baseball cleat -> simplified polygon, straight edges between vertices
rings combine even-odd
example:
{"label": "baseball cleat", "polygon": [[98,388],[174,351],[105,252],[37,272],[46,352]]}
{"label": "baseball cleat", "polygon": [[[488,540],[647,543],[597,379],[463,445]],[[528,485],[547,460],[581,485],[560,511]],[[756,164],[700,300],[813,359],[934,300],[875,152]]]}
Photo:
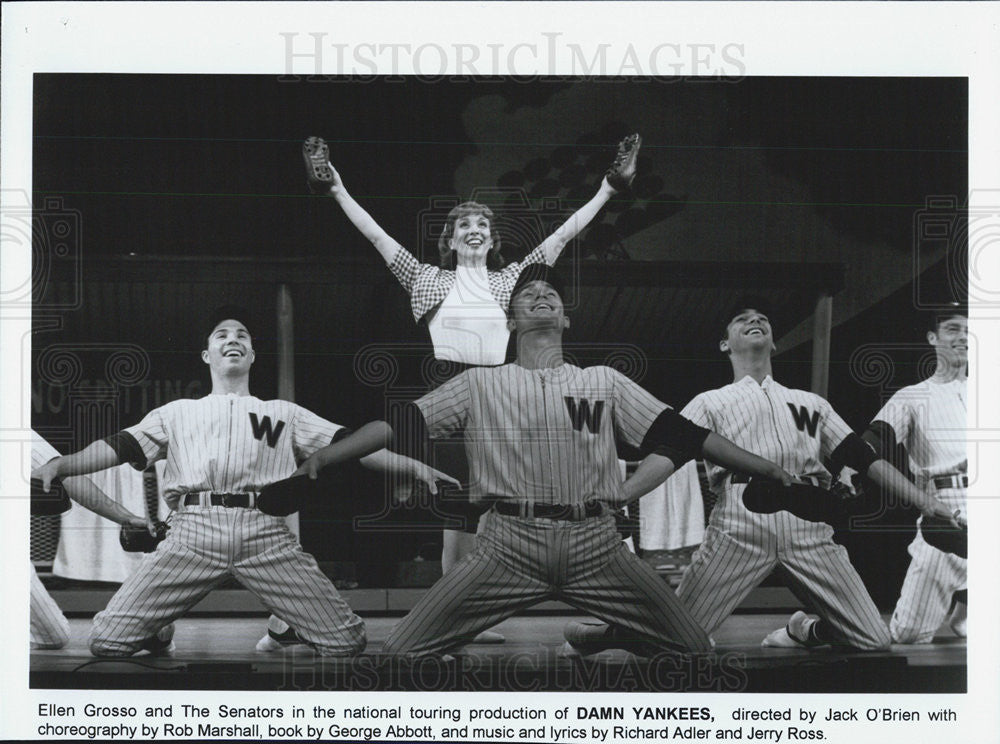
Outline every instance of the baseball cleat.
{"label": "baseball cleat", "polygon": [[770,633],[761,643],[761,647],[780,648],[812,648],[822,644],[810,639],[810,629],[817,622],[817,618],[810,618],[805,612],[797,611],[790,618],[786,626]]}
{"label": "baseball cleat", "polygon": [[955,607],[948,620],[949,624],[956,636],[963,638],[967,638],[967,604],[962,602],[956,602]]}
{"label": "baseball cleat", "polygon": [[159,630],[155,635],[143,641],[140,647],[140,651],[146,651],[152,656],[167,656],[172,655],[176,648],[173,640],[175,628],[173,623],[170,623]]}
{"label": "baseball cleat", "polygon": [[485,630],[475,636],[471,643],[475,644],[492,645],[505,643],[505,636],[495,631],[489,630]]}
{"label": "baseball cleat", "polygon": [[328,193],[333,182],[333,171],[329,163],[329,147],[323,139],[318,137],[308,137],[303,144],[303,153],[307,174],[307,181],[310,189],[314,194]]}
{"label": "baseball cleat", "polygon": [[641,137],[637,133],[625,137],[619,144],[615,160],[607,172],[605,176],[610,186],[619,192],[626,190],[632,183],[636,175],[636,165],[637,157],[641,144]]}
{"label": "baseball cleat", "polygon": [[272,615],[268,621],[267,633],[257,642],[255,649],[260,652],[273,652],[288,646],[304,643],[298,635],[287,623]]}

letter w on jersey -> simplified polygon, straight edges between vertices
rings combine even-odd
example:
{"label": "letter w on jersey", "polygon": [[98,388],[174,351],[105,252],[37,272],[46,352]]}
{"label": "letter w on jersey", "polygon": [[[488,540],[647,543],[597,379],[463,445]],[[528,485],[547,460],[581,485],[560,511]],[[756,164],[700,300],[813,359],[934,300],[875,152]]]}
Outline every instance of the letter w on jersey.
{"label": "letter w on jersey", "polygon": [[792,402],[787,403],[796,425],[800,431],[804,431],[808,430],[808,434],[812,437],[816,436],[819,417],[819,411],[810,411],[803,406],[796,407]]}
{"label": "letter w on jersey", "polygon": [[564,399],[571,419],[573,428],[577,431],[582,431],[584,424],[594,435],[599,433],[604,405],[604,400],[595,401],[591,410],[590,400],[584,399],[577,400],[567,395]]}
{"label": "letter w on jersey", "polygon": [[266,437],[267,443],[271,448],[275,447],[285,425],[284,421],[278,420],[277,425],[272,428],[271,418],[265,415],[262,420],[258,420],[257,415],[251,411],[249,414],[253,434],[256,439],[261,440]]}

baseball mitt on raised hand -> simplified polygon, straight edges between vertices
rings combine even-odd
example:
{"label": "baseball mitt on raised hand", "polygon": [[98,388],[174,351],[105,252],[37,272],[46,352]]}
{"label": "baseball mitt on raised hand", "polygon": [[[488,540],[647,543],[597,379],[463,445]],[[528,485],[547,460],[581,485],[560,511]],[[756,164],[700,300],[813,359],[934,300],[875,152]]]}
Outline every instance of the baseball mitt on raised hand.
{"label": "baseball mitt on raised hand", "polygon": [[127,552],[138,552],[149,553],[154,551],[159,544],[165,537],[169,527],[166,523],[159,521],[154,521],[155,534],[151,534],[145,526],[139,527],[126,524],[121,525],[119,537],[122,548]]}
{"label": "baseball mitt on raised hand", "polygon": [[847,497],[843,491],[834,491],[808,484],[794,483],[786,487],[779,481],[757,478],[752,478],[744,490],[742,496],[744,504],[748,510],[759,513],[770,514],[783,509],[807,521],[832,523],[848,514],[853,499]]}

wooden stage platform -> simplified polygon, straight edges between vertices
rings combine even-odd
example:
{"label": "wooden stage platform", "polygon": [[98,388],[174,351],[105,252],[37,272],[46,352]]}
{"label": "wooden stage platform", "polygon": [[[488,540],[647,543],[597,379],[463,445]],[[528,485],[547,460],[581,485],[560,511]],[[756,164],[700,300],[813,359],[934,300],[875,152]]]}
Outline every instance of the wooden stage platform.
{"label": "wooden stage platform", "polygon": [[685,658],[671,656],[642,659],[612,650],[584,658],[563,655],[562,627],[577,615],[545,613],[513,617],[497,627],[508,640],[496,646],[469,645],[449,659],[428,659],[410,663],[382,656],[381,646],[398,616],[366,616],[369,643],[365,653],[352,659],[323,659],[302,645],[271,653],[256,652],[254,646],[265,631],[265,616],[192,616],[178,620],[175,641],[178,650],[170,657],[137,656],[130,659],[95,659],[86,648],[90,619],[72,617],[70,646],[58,651],[31,651],[30,686],[40,688],[111,689],[379,690],[464,691],[499,690],[523,692],[576,691],[859,692],[867,693],[920,692],[961,693],[967,690],[965,641],[952,636],[946,625],[932,646],[895,646],[885,653],[848,653],[760,648],[760,639],[787,620],[787,613],[737,614],[728,619],[714,636],[717,646],[714,654]]}

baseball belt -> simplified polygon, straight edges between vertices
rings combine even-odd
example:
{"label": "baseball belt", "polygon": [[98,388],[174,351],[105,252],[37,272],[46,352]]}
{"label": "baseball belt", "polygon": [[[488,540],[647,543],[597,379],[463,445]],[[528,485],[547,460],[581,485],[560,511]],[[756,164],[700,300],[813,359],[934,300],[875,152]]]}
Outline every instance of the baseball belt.
{"label": "baseball belt", "polygon": [[252,492],[234,493],[200,492],[186,494],[183,503],[187,506],[223,506],[229,508],[253,508],[256,503],[257,494]]}
{"label": "baseball belt", "polygon": [[936,476],[932,479],[936,489],[940,490],[966,488],[968,487],[968,476],[963,474]]}
{"label": "baseball belt", "polygon": [[518,501],[520,502],[496,502],[493,507],[500,514],[525,518],[542,518],[555,520],[578,521],[601,515],[604,509],[600,502],[595,501],[572,505],[533,503],[535,502]]}

